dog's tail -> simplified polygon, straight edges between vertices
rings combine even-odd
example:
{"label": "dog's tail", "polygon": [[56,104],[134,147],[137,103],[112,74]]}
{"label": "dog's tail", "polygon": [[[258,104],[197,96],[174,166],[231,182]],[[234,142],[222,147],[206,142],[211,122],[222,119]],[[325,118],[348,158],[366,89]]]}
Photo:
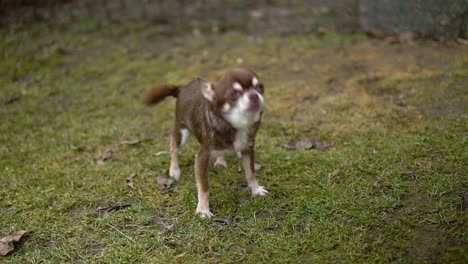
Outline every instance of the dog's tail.
{"label": "dog's tail", "polygon": [[156,104],[160,102],[164,99],[169,96],[172,96],[177,97],[178,95],[180,86],[176,85],[166,84],[160,84],[152,87],[146,94],[144,98],[144,103],[148,105],[151,105]]}

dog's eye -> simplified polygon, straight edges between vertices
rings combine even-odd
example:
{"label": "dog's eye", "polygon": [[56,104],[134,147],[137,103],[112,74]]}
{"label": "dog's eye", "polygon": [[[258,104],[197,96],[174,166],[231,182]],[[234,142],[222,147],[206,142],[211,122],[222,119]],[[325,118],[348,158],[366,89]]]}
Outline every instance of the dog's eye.
{"label": "dog's eye", "polygon": [[256,88],[254,89],[260,92],[261,93],[265,92],[264,91],[264,87],[263,84],[259,83],[261,84],[257,84],[254,88]]}
{"label": "dog's eye", "polygon": [[239,96],[241,93],[241,91],[234,90],[230,92],[230,97],[234,98]]}

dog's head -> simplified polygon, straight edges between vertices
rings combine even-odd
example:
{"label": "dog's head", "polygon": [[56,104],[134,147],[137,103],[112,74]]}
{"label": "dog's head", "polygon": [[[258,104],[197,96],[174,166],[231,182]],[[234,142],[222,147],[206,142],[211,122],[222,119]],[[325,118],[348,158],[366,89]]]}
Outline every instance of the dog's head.
{"label": "dog's head", "polygon": [[236,68],[226,72],[222,78],[215,84],[207,84],[202,86],[203,95],[221,112],[225,119],[229,121],[235,128],[242,128],[250,126],[260,120],[263,112],[263,105],[264,101],[263,97],[264,93],[264,88],[263,84],[257,75],[252,71],[242,68]]}

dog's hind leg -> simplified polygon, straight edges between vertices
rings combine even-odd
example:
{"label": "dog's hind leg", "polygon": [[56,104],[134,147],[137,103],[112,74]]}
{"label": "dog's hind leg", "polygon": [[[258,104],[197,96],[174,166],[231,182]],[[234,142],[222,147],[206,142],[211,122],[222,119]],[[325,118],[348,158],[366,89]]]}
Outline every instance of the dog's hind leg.
{"label": "dog's hind leg", "polygon": [[179,165],[178,157],[178,153],[181,148],[187,141],[190,135],[190,131],[188,129],[184,128],[181,129],[177,128],[173,131],[170,144],[170,158],[171,156],[170,169],[169,174],[171,178],[175,180],[179,180],[180,179],[181,171]]}

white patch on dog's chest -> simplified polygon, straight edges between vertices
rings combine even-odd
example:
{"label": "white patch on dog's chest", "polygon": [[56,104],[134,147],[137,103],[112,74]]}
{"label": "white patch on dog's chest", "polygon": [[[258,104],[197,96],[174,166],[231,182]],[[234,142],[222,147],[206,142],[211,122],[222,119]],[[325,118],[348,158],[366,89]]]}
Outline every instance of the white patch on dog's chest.
{"label": "white patch on dog's chest", "polygon": [[250,129],[244,128],[246,129],[241,129],[237,131],[233,145],[233,146],[236,151],[240,151],[245,150],[249,148],[251,144],[249,137],[248,130]]}

